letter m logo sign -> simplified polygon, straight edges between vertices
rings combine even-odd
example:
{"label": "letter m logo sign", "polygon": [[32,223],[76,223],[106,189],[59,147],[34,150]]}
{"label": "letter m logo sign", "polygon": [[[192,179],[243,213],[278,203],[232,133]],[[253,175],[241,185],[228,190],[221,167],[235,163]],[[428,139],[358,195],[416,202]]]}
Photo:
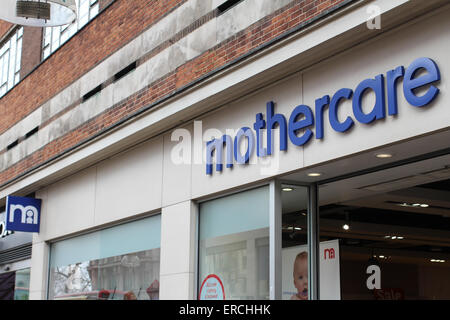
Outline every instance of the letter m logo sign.
{"label": "letter m logo sign", "polygon": [[325,249],[324,252],[324,257],[325,261],[327,259],[327,255],[328,255],[328,259],[335,259],[335,250],[332,248],[328,249]]}
{"label": "letter m logo sign", "polygon": [[22,197],[8,196],[6,203],[6,229],[10,231],[33,232],[39,233],[40,221],[41,199],[27,198]]}

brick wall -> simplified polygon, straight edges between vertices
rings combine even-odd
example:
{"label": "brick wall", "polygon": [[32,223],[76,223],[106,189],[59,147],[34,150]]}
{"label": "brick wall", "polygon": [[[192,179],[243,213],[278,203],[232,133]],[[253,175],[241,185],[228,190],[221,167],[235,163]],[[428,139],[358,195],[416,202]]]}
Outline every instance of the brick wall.
{"label": "brick wall", "polygon": [[[54,53],[31,74],[0,100],[0,134],[23,118],[95,66],[101,61],[116,51],[138,35],[155,21],[185,0],[162,0],[158,1],[152,0],[138,1],[116,0],[111,6]],[[12,111],[10,106],[21,106]]]}
{"label": "brick wall", "polygon": [[3,20],[0,20],[0,39],[2,39],[5,34],[13,27],[13,24],[10,23]]}
{"label": "brick wall", "polygon": [[99,10],[101,11],[107,7],[107,5],[116,0],[99,0]]}
{"label": "brick wall", "polygon": [[[251,51],[339,4],[346,0],[295,0],[285,7],[259,21],[220,44],[181,66],[175,71],[158,80],[65,135],[53,141],[26,158],[0,173],[0,184],[4,184],[19,175],[29,171],[74,146],[106,130],[119,121],[172,93],[184,86],[188,85],[208,73],[220,68]],[[128,42],[159,18],[184,1],[137,1],[117,0],[107,10],[51,57],[0,101],[0,117],[5,120],[0,123],[0,133],[22,118],[94,66],[100,61]],[[21,106],[13,111],[5,109],[7,105]],[[77,54],[78,59],[73,59],[72,54]]]}

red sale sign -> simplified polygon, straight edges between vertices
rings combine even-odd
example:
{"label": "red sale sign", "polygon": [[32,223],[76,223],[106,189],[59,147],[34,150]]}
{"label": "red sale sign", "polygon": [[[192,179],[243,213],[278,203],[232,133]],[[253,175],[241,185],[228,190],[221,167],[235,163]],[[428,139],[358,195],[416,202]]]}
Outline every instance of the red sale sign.
{"label": "red sale sign", "polygon": [[386,288],[384,289],[375,289],[374,291],[374,295],[376,300],[404,300],[404,292],[402,289],[394,288]]}

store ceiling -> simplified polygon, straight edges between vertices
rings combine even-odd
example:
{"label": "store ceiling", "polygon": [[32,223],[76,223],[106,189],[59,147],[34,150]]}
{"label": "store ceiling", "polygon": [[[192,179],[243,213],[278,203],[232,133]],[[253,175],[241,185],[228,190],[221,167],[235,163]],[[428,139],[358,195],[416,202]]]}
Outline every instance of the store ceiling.
{"label": "store ceiling", "polygon": [[[341,245],[345,246],[347,253],[353,251],[352,258],[364,256],[370,251],[387,252],[396,256],[398,261],[417,260],[429,264],[429,258],[438,255],[446,259],[446,265],[450,260],[450,154],[438,157],[336,181],[321,185],[319,191],[321,239],[341,239]],[[285,196],[283,206],[283,221],[289,224],[306,227],[306,218],[293,210],[300,207],[300,202],[304,202],[304,198],[291,197]],[[333,164],[323,165],[322,170],[327,176],[339,168],[349,168],[354,165],[355,170],[361,170],[363,163],[366,169],[369,162],[362,161],[363,157],[374,157],[373,153],[340,160]],[[283,238],[294,245],[296,241],[306,241],[306,228],[294,234],[286,231]],[[299,181],[303,173],[298,172],[287,177],[289,181]],[[406,147],[404,143],[389,151],[397,155]],[[348,221],[352,228],[348,231],[342,230],[342,224]],[[409,147],[416,152],[420,144],[415,147],[408,142]],[[391,239],[399,235],[402,239]]]}

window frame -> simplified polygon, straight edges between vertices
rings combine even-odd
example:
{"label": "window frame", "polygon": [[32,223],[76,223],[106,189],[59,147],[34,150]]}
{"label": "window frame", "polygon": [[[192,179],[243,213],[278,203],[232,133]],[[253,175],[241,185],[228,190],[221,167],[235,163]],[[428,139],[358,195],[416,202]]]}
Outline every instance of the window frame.
{"label": "window frame", "polygon": [[[100,11],[100,0],[76,0],[77,6],[77,19],[73,23],[61,26],[51,27],[43,27],[42,41],[41,60],[43,61],[49,57],[76,34],[86,25],[98,15]],[[80,12],[85,11],[87,10],[87,13],[80,17]],[[85,18],[87,15],[87,21],[81,21],[81,18]]]}
{"label": "window frame", "polygon": [[[307,216],[308,236],[308,259],[309,295],[309,300],[319,300],[320,295],[319,290],[319,241],[317,240],[319,235],[318,194],[318,185],[314,183],[293,182],[288,180],[278,179],[273,179],[267,182],[253,184],[235,191],[223,193],[196,201],[198,209],[201,203],[217,199],[244,192],[265,186],[269,186],[269,300],[280,300],[282,295],[282,261],[281,257],[282,251],[282,203],[281,198],[282,188],[281,189],[282,182],[307,188],[308,198]],[[199,291],[201,283],[200,274],[200,256],[198,252],[200,245],[199,229],[201,221],[200,210],[198,212],[196,239],[197,246],[196,251],[197,253],[195,271],[195,299],[199,300]]]}
{"label": "window frame", "polygon": [[[21,78],[20,77],[22,58],[23,30],[23,26],[17,26],[12,29],[5,39],[0,48],[0,98],[4,96],[7,93],[20,82]],[[4,60],[7,59],[7,62]]]}

